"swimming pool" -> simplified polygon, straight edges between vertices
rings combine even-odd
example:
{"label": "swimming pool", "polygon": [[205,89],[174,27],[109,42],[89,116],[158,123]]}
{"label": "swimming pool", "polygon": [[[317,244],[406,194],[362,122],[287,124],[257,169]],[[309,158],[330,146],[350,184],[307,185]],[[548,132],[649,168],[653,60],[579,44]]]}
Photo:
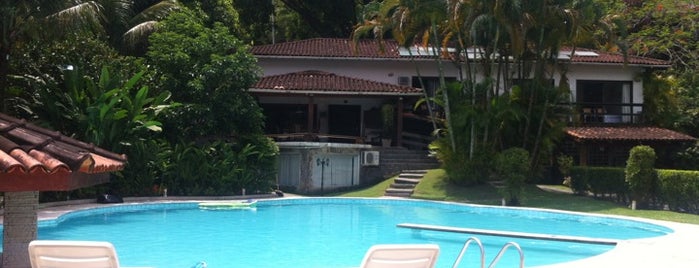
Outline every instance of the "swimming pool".
{"label": "swimming pool", "polygon": [[[39,239],[84,240],[108,240],[116,246],[122,266],[191,267],[203,260],[211,267],[358,267],[365,252],[371,245],[383,243],[438,243],[441,249],[438,267],[451,267],[466,239],[475,235],[413,230],[395,227],[402,223],[432,224],[448,226],[614,239],[629,239],[659,236],[673,232],[668,228],[642,222],[606,217],[597,217],[541,210],[479,206],[414,200],[392,199],[304,198],[292,199],[259,200],[256,210],[232,210],[222,211],[200,210],[196,203],[190,202],[120,205],[72,212],[54,220],[40,222]],[[510,241],[518,242],[524,251],[528,267],[571,261],[596,255],[610,250],[614,246],[549,241],[477,235],[486,247],[486,261],[490,262],[501,246]],[[497,267],[511,267],[519,258],[513,250],[505,255]],[[470,248],[460,267],[471,267],[478,258],[476,248]]]}

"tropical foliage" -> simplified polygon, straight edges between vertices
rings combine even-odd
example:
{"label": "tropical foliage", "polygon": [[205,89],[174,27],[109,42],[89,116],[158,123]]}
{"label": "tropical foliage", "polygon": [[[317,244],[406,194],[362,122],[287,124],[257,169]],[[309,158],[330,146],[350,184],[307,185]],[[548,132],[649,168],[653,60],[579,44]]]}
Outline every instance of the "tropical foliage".
{"label": "tropical foliage", "polygon": [[182,103],[182,106],[168,115],[169,140],[180,138],[187,140],[196,140],[210,136],[225,137],[236,137],[246,134],[262,135],[262,114],[254,99],[245,91],[257,80],[260,71],[253,56],[248,53],[247,48],[239,40],[229,33],[227,27],[217,23],[211,28],[205,27],[202,21],[198,20],[194,13],[178,11],[162,22],[158,32],[154,33],[150,40],[151,46],[147,56],[148,63],[155,70],[158,87],[172,91],[174,100]]}
{"label": "tropical foliage", "polygon": [[[258,78],[259,70],[243,43],[231,34],[230,29],[237,28],[237,16],[230,0],[193,3],[193,11],[173,1],[84,1],[50,1],[35,10],[33,1],[20,1],[17,6],[2,6],[4,35],[2,46],[2,80],[3,102],[13,114],[33,120],[71,136],[128,156],[129,164],[123,172],[116,174],[109,186],[63,193],[42,193],[42,200],[91,197],[98,193],[109,192],[130,196],[163,194],[165,187],[171,187],[172,194],[197,194],[228,195],[238,193],[245,187],[249,193],[270,191],[273,187],[277,147],[261,134],[262,116],[259,108],[245,90]],[[65,31],[41,32],[34,30],[56,26]],[[192,50],[182,42],[186,40],[198,44],[198,49]],[[188,111],[196,111],[202,120],[186,116]],[[149,53],[147,58],[140,57],[148,49],[161,51]],[[126,44],[137,40],[132,47]]]}
{"label": "tropical foliage", "polygon": [[495,157],[495,173],[498,177],[498,179],[504,180],[504,184],[500,191],[506,201],[506,205],[519,205],[521,196],[524,188],[526,179],[530,175],[529,164],[529,154],[525,149],[513,147],[502,151]]}
{"label": "tropical foliage", "polygon": [[183,9],[172,14],[160,24],[158,31],[151,35],[147,61],[154,70],[154,80],[158,88],[172,90],[174,100],[182,105],[169,110],[164,119],[165,138],[171,146],[159,187],[168,187],[172,194],[195,195],[218,195],[238,193],[245,187],[250,192],[271,190],[277,150],[273,142],[263,136],[263,117],[261,109],[247,91],[258,78],[259,70],[254,59],[239,39],[231,35],[227,27],[217,22],[206,28],[205,21],[198,19],[197,13]]}
{"label": "tropical foliage", "polygon": [[[441,74],[441,87],[433,98],[434,103],[441,105],[445,112],[445,119],[442,140],[435,143],[433,147],[445,162],[461,161],[446,165],[456,167],[470,167],[455,173],[448,171],[452,180],[466,184],[478,183],[483,178],[478,171],[487,170],[492,154],[510,147],[522,147],[531,155],[530,169],[539,171],[545,159],[550,158],[554,144],[562,135],[563,122],[558,119],[565,111],[557,105],[567,100],[569,91],[565,72],[553,78],[553,69],[562,63],[556,62],[558,51],[564,45],[575,46],[575,41],[589,33],[585,30],[603,23],[602,17],[591,1],[379,1],[368,4],[364,9],[364,22],[355,27],[354,36],[372,35],[381,40],[388,34],[404,46],[412,45],[416,41],[437,51],[434,56],[438,68],[448,63],[443,56],[447,48],[455,49],[454,55],[462,55],[453,62],[466,72],[459,85],[448,85]],[[558,85],[552,84],[554,78],[562,82]]]}
{"label": "tropical foliage", "polygon": [[637,146],[631,149],[625,172],[625,179],[629,186],[633,199],[638,202],[638,206],[643,207],[648,205],[648,203],[652,197],[657,196],[658,180],[658,176],[656,171],[654,168],[656,157],[655,151],[651,147],[643,145],[644,146]]}
{"label": "tropical foliage", "polygon": [[[467,185],[481,183],[493,173],[493,160],[506,148],[519,147],[529,152],[529,167],[534,175],[553,158],[552,147],[561,137],[560,115],[568,112],[556,104],[569,98],[565,71],[554,77],[553,68],[566,68],[555,60],[560,47],[580,45],[617,52],[668,59],[674,66],[664,73],[643,73],[646,122],[699,135],[699,78],[694,71],[698,65],[697,6],[680,1],[539,0],[535,1],[467,1],[447,0],[305,1],[273,0],[269,1],[219,0],[195,1],[150,0],[146,1],[102,0],[94,1],[3,1],[0,5],[0,110],[34,120],[64,133],[128,155],[129,167],[116,178],[110,187],[125,195],[159,195],[166,186],[175,194],[228,194],[243,189],[265,191],[273,176],[274,144],[262,136],[263,117],[253,98],[245,91],[258,77],[259,71],[245,44],[315,37],[370,37],[396,40],[403,45],[419,44],[433,48],[436,67],[457,64],[466,73],[461,82],[448,83],[443,79],[436,95],[426,95],[423,104],[440,106],[445,118],[432,120],[439,138],[433,145],[452,182]],[[699,149],[693,147],[682,154],[679,162],[696,167]],[[456,49],[457,62],[441,56],[445,47]],[[194,177],[199,166],[206,178]],[[199,162],[208,156],[210,163]]]}

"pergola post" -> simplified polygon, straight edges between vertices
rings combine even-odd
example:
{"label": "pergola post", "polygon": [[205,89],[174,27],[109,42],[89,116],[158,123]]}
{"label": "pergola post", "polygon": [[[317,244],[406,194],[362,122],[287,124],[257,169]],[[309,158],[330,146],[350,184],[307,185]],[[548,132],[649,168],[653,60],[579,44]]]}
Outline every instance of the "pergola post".
{"label": "pergola post", "polygon": [[314,106],[314,97],[312,94],[308,96],[307,113],[307,131],[305,132],[312,134],[316,134],[314,128],[314,113],[315,115]]}
{"label": "pergola post", "polygon": [[579,165],[582,166],[588,166],[589,150],[590,145],[584,142],[579,145]]}
{"label": "pergola post", "polygon": [[404,107],[403,98],[399,97],[397,101],[396,110],[396,145],[397,147],[401,147],[402,145],[403,120],[403,111]]}
{"label": "pergola post", "polygon": [[3,222],[3,243],[2,268],[26,268],[31,267],[29,259],[28,248],[28,244],[33,240],[37,239],[38,220],[37,215],[39,200],[39,191],[27,191],[23,192],[4,192],[4,199],[5,204]]}

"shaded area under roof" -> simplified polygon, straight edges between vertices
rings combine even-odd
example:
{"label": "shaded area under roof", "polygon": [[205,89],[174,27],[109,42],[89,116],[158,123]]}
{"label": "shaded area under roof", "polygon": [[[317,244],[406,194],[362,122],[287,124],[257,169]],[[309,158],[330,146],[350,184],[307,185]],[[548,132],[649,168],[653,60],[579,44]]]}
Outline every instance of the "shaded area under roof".
{"label": "shaded area under roof", "polygon": [[123,170],[127,160],[125,155],[116,154],[90,144],[79,141],[61,134],[4,114],[0,114],[0,191],[65,191],[105,183],[109,180],[108,172]]}
{"label": "shaded area under roof", "polygon": [[617,126],[615,127],[572,127],[566,128],[565,132],[578,141],[657,141],[680,142],[691,142],[696,141],[696,138],[676,131],[657,127],[633,126]]}
{"label": "shaded area under roof", "polygon": [[298,72],[264,77],[251,88],[249,92],[258,93],[281,94],[303,94],[326,95],[349,95],[386,96],[422,96],[422,90],[417,88],[373,81],[369,80],[337,75],[332,73],[310,70],[308,71]]}

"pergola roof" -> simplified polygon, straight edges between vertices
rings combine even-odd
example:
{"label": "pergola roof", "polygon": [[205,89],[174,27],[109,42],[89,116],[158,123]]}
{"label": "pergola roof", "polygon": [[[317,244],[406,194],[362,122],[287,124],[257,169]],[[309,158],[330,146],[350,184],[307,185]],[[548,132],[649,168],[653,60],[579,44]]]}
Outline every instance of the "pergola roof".
{"label": "pergola roof", "polygon": [[313,70],[305,71],[264,77],[251,88],[250,92],[257,93],[280,94],[303,94],[326,95],[345,95],[396,96],[422,96],[421,89],[410,87],[338,75],[331,73]]}
{"label": "pergola roof", "polygon": [[109,177],[107,173],[124,169],[127,159],[125,155],[116,154],[90,144],[79,141],[61,134],[4,114],[0,114],[0,191],[62,191],[75,189],[108,182]]}
{"label": "pergola roof", "polygon": [[656,127],[634,126],[619,126],[615,127],[572,127],[566,128],[566,133],[572,137],[579,141],[649,141],[688,142],[696,141],[696,138],[682,133],[667,129]]}

